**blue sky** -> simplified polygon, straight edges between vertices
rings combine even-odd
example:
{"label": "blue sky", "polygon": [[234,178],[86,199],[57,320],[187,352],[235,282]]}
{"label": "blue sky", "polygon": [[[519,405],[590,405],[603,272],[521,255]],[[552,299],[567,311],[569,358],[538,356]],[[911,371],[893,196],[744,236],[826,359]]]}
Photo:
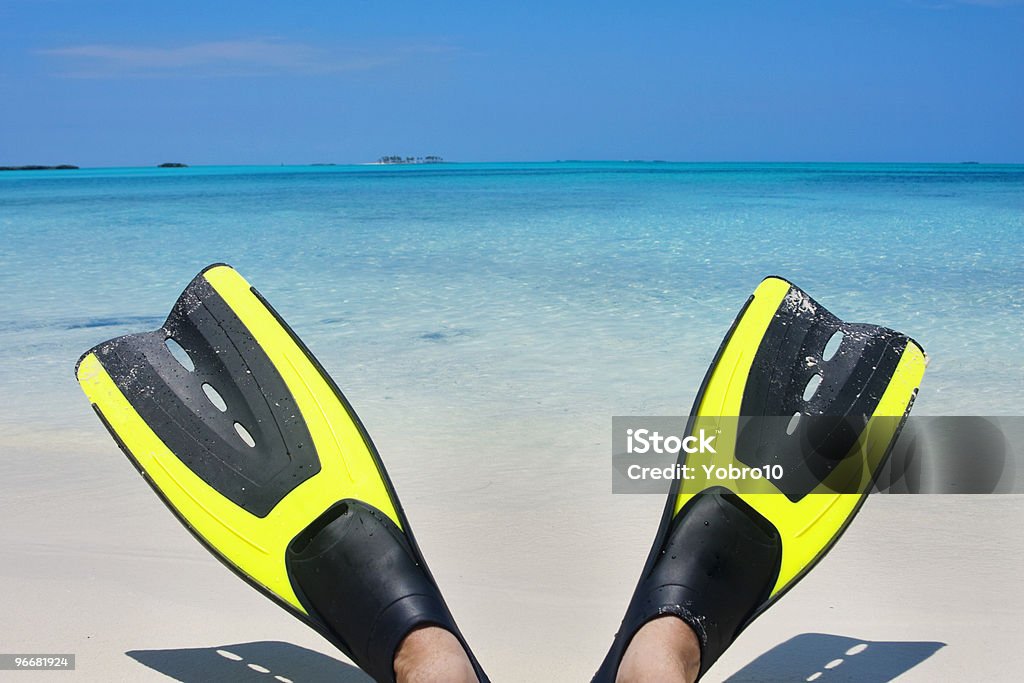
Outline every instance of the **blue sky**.
{"label": "blue sky", "polygon": [[1011,0],[929,0],[765,2],[516,2],[500,3],[379,1],[283,3],[255,2],[4,0],[0,3],[0,164],[73,163],[85,166],[150,165],[166,161],[256,164],[370,161],[383,154],[440,155],[450,160],[661,159],[687,161],[955,161],[1024,162],[1024,3]]}

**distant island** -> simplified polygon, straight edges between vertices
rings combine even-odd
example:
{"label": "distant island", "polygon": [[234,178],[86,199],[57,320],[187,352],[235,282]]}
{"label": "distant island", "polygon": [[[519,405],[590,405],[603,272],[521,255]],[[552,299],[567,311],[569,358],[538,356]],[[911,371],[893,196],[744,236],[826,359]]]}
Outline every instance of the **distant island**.
{"label": "distant island", "polygon": [[380,157],[376,163],[381,164],[421,164],[444,163],[443,157],[433,155],[429,155],[424,157],[418,157],[393,155]]}
{"label": "distant island", "polygon": [[37,165],[9,166],[0,166],[0,171],[24,171],[47,170],[79,170],[78,166],[66,164],[53,166]]}
{"label": "distant island", "polygon": [[158,168],[187,168],[188,166],[187,164],[176,162],[166,162],[158,165]]}

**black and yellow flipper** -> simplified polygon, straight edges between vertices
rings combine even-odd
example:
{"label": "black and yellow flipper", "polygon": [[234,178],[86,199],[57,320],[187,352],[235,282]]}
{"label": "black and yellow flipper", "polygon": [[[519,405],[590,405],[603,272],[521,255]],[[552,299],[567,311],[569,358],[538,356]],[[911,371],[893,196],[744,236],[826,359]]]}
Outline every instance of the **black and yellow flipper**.
{"label": "black and yellow flipper", "polygon": [[[772,276],[764,280],[748,300],[722,344],[700,388],[686,430],[688,435],[715,434],[715,453],[683,454],[679,463],[693,467],[695,476],[674,481],[651,552],[617,635],[594,680],[599,683],[614,682],[622,656],[636,632],[650,620],[663,615],[678,615],[696,631],[701,647],[702,676],[747,625],[781,597],[827,553],[858,512],[880,472],[912,406],[925,370],[926,356],[916,341],[885,327],[843,322],[791,283]],[[706,464],[718,473],[759,471],[758,478],[702,477]]]}
{"label": "black and yellow flipper", "polygon": [[460,633],[426,565],[380,457],[351,406],[315,358],[265,299],[228,265],[210,265],[187,286],[160,330],[112,339],[83,354],[76,369],[78,380],[105,426],[152,488],[200,542],[240,577],[325,636],[377,680],[393,681],[393,656],[403,637],[414,628],[433,624],[449,630],[462,642],[482,682],[487,680]]}

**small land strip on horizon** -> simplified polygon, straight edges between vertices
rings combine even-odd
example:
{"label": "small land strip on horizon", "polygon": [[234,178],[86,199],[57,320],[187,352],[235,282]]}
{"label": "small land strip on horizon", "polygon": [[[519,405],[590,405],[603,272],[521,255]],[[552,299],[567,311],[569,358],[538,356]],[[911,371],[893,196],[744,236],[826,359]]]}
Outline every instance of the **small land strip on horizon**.
{"label": "small land strip on horizon", "polygon": [[445,159],[436,155],[430,155],[423,157],[418,157],[394,155],[380,157],[376,163],[381,164],[422,164],[443,163]]}
{"label": "small land strip on horizon", "polygon": [[[48,170],[80,170],[79,166],[70,164],[50,165],[40,165],[32,164],[30,165],[6,166],[0,166],[0,171],[25,171]],[[157,168],[188,168],[187,164],[176,162],[166,162],[158,165]]]}
{"label": "small land strip on horizon", "polygon": [[75,165],[65,164],[52,166],[42,165],[1,166],[0,167],[0,171],[22,171],[45,170],[79,170],[79,167]]}

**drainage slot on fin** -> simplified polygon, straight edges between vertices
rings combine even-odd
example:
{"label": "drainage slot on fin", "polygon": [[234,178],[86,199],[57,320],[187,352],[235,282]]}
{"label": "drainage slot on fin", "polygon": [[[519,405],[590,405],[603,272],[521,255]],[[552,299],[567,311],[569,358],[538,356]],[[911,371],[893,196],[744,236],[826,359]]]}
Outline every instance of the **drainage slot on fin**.
{"label": "drainage slot on fin", "polygon": [[238,422],[234,422],[234,427],[240,438],[251,448],[255,447],[255,440],[244,426]]}
{"label": "drainage slot on fin", "polygon": [[837,330],[829,339],[822,353],[822,361],[830,361],[836,354],[839,349],[845,334],[841,330]]}
{"label": "drainage slot on fin", "polygon": [[293,539],[287,548],[289,552],[299,554],[305,551],[314,538],[327,527],[336,520],[349,512],[349,506],[346,499],[335,504],[319,516],[297,535]]}
{"label": "drainage slot on fin", "polygon": [[786,431],[787,435],[792,435],[796,430],[801,418],[801,412],[796,412],[791,418],[787,426]]}
{"label": "drainage slot on fin", "polygon": [[813,397],[822,381],[822,374],[814,374],[808,381],[805,387],[802,398],[805,402],[809,401]]}
{"label": "drainage slot on fin", "polygon": [[216,408],[222,412],[226,412],[227,408],[227,405],[220,393],[209,383],[203,383],[202,387],[207,397]]}
{"label": "drainage slot on fin", "polygon": [[178,363],[188,371],[192,373],[195,369],[195,364],[186,350],[182,347],[174,339],[169,337],[165,340],[165,344],[169,351]]}

